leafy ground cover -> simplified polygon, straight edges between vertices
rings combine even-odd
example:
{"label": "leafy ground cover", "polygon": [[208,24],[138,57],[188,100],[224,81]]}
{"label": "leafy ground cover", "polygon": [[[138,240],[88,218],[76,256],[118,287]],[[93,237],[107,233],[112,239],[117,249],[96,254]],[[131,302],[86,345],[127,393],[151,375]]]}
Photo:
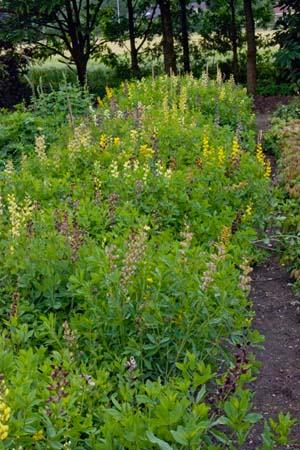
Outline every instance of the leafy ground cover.
{"label": "leafy ground cover", "polygon": [[299,256],[299,201],[300,191],[299,178],[300,174],[299,153],[300,117],[300,102],[297,98],[287,105],[283,105],[276,111],[272,120],[272,127],[267,136],[267,142],[274,150],[278,158],[280,173],[280,184],[277,193],[278,207],[277,205],[278,219],[280,222],[279,233],[278,237],[282,246],[282,253],[281,258],[287,269],[296,282],[294,287],[299,288],[300,271]]}
{"label": "leafy ground cover", "polygon": [[251,264],[259,255],[251,243],[263,230],[268,216],[270,166],[264,157],[260,145],[256,146],[251,104],[244,91],[232,82],[210,81],[205,74],[202,79],[165,77],[124,84],[116,93],[108,88],[106,97],[80,121],[70,113],[70,124],[50,143],[43,129],[36,129],[34,153],[24,153],[18,162],[9,159],[0,175],[1,203],[1,294],[0,309],[2,320],[0,363],[1,382],[0,439],[2,448],[73,449],[242,449],[250,429],[262,416],[251,411],[251,395],[246,383],[252,380],[256,365],[249,347],[261,341],[261,336],[250,328],[253,314],[248,298]]}

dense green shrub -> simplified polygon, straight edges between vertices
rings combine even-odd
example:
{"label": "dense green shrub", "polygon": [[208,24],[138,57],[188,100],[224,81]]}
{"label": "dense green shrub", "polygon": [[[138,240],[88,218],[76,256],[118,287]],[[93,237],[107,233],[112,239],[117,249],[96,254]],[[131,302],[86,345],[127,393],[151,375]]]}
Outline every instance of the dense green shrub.
{"label": "dense green shrub", "polygon": [[[250,262],[256,259],[257,252],[251,243],[263,229],[268,214],[269,168],[259,147],[256,151],[250,102],[244,91],[232,83],[213,82],[204,75],[202,79],[165,77],[126,84],[117,92],[107,88],[107,95],[83,122],[65,132],[65,138],[49,146],[42,132],[37,135],[34,155],[22,159],[19,170],[8,160],[0,178],[1,202],[0,228],[1,232],[0,309],[3,327],[0,339],[0,393],[2,404],[0,437],[2,448],[119,450],[132,449],[209,449],[242,448],[251,428],[261,417],[251,411],[251,394],[244,384],[252,379],[253,359],[249,346],[262,340],[259,334],[251,329],[252,312],[248,301]],[[277,424],[268,439],[274,446]]]}

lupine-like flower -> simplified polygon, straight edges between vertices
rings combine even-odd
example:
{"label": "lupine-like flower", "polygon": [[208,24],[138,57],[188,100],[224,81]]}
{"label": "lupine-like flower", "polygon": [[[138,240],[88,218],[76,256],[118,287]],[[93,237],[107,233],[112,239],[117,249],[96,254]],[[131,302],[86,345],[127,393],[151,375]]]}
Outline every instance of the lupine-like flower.
{"label": "lupine-like flower", "polygon": [[272,172],[270,160],[267,160],[265,166],[265,171],[264,176],[265,178],[269,178],[271,176],[271,172]]}
{"label": "lupine-like flower", "polygon": [[147,232],[143,229],[141,229],[136,232],[133,229],[131,232],[127,244],[128,249],[125,255],[123,266],[121,270],[121,278],[120,282],[122,291],[127,294],[128,292],[128,286],[132,283],[132,279],[137,269],[138,264],[145,254],[146,250]]}
{"label": "lupine-like flower", "polygon": [[8,194],[7,200],[8,202],[8,209],[10,218],[11,226],[11,233],[13,237],[19,236],[22,230],[25,226],[27,222],[30,218],[32,214],[34,207],[29,197],[27,195],[24,202],[23,206],[19,206],[16,201],[15,194]]}
{"label": "lupine-like flower", "polygon": [[14,165],[12,160],[10,159],[8,159],[5,165],[4,172],[4,173],[7,178],[11,178],[13,175],[15,171]]}
{"label": "lupine-like flower", "polygon": [[108,99],[111,99],[113,96],[113,89],[107,86],[105,88],[106,94]]}
{"label": "lupine-like flower", "polygon": [[184,113],[186,111],[187,107],[187,90],[186,86],[181,86],[179,100],[179,108],[180,112]]}
{"label": "lupine-like flower", "polygon": [[239,164],[240,157],[241,151],[239,143],[237,137],[235,136],[233,140],[232,149],[231,159],[231,163],[233,167],[237,167]]}
{"label": "lupine-like flower", "polygon": [[105,248],[105,253],[108,259],[111,272],[117,268],[116,262],[120,257],[121,256],[117,253],[116,252],[117,248],[116,245],[110,245],[110,246]]}
{"label": "lupine-like flower", "polygon": [[139,152],[142,157],[147,158],[151,158],[153,156],[154,152],[154,150],[146,144],[144,144],[140,146]]}
{"label": "lupine-like flower", "polygon": [[97,102],[100,107],[103,107],[104,105],[104,104],[100,96],[97,96]]}
{"label": "lupine-like flower", "polygon": [[70,351],[70,358],[73,363],[75,359],[75,353],[78,347],[78,345],[77,341],[78,337],[77,334],[78,334],[77,330],[72,330],[67,320],[65,320],[62,326],[64,331],[63,333],[63,337],[66,342],[66,344]]}
{"label": "lupine-like flower", "polygon": [[206,134],[203,138],[202,149],[203,147],[203,157],[206,158],[208,157],[210,153],[209,146],[209,140],[207,135]]}
{"label": "lupine-like flower", "polygon": [[207,87],[209,83],[209,78],[208,71],[204,71],[202,74],[201,79],[201,83],[203,87]]}
{"label": "lupine-like flower", "polygon": [[83,148],[86,152],[90,148],[91,144],[91,134],[90,130],[87,125],[83,124],[81,124],[81,125],[75,128],[73,137],[70,140],[68,144],[69,156],[71,160],[74,160],[81,152]]}
{"label": "lupine-like flower", "polygon": [[112,162],[110,166],[110,172],[112,177],[114,178],[118,178],[119,176],[118,164],[116,160],[112,161]]}
{"label": "lupine-like flower", "polygon": [[143,165],[143,175],[142,180],[144,184],[147,182],[148,176],[150,171],[149,166],[147,163]]}
{"label": "lupine-like flower", "polygon": [[244,347],[239,351],[234,354],[235,360],[235,365],[229,369],[229,373],[224,379],[223,385],[218,387],[216,399],[223,403],[226,399],[236,391],[238,385],[238,381],[239,381],[242,375],[246,374],[249,370],[248,366],[249,362],[247,355],[247,351],[245,347]]}
{"label": "lupine-like flower", "polygon": [[37,155],[39,160],[43,163],[47,161],[46,147],[45,143],[45,139],[44,135],[40,135],[35,137],[35,151]]}
{"label": "lupine-like flower", "polygon": [[218,149],[218,166],[221,167],[224,165],[225,157],[224,149],[223,146],[220,146]]}
{"label": "lupine-like flower", "polygon": [[130,137],[132,142],[133,140],[134,144],[137,140],[138,136],[138,131],[134,129],[133,128],[130,132]]}
{"label": "lupine-like flower", "polygon": [[116,214],[115,214],[118,203],[119,197],[117,193],[113,192],[110,194],[109,195],[107,200],[108,202],[108,214],[110,225],[112,228],[116,221]]}
{"label": "lupine-like flower", "polygon": [[222,101],[224,100],[225,96],[225,90],[223,86],[220,90],[219,95],[219,100]]}
{"label": "lupine-like flower", "polygon": [[180,232],[180,236],[182,239],[182,240],[179,245],[181,247],[179,251],[180,254],[186,262],[186,253],[187,251],[190,247],[193,236],[193,234],[190,230],[189,225],[185,225],[185,230]]}
{"label": "lupine-like flower", "polygon": [[243,264],[242,264],[239,266],[242,271],[242,273],[239,278],[239,286],[242,290],[247,292],[248,291],[250,290],[250,284],[252,280],[250,276],[249,275],[253,270],[254,269],[250,266],[249,265],[247,260],[244,260]]}
{"label": "lupine-like flower", "polygon": [[220,241],[224,244],[226,245],[229,241],[231,236],[231,227],[224,225],[222,228],[220,237]]}
{"label": "lupine-like flower", "polygon": [[223,81],[222,73],[219,67],[217,68],[216,81],[216,82],[219,86],[222,85]]}
{"label": "lupine-like flower", "polygon": [[213,281],[214,279],[214,275],[216,271],[216,264],[212,261],[210,261],[206,263],[207,267],[206,272],[205,270],[201,279],[201,283],[202,283],[201,287],[204,292],[206,292],[208,288]]}
{"label": "lupine-like flower", "polygon": [[75,216],[70,223],[69,219],[69,215],[67,211],[63,211],[56,208],[54,215],[55,215],[55,227],[59,234],[66,238],[66,245],[70,247],[71,253],[71,260],[73,263],[77,259],[77,255],[79,248],[83,245],[84,239],[84,235],[87,233],[79,227]]}
{"label": "lupine-like flower", "polygon": [[262,144],[260,143],[258,143],[256,149],[256,157],[260,165],[263,167],[265,166],[265,160],[263,152]]}
{"label": "lupine-like flower", "polygon": [[164,116],[164,120],[167,121],[169,117],[170,113],[169,105],[169,101],[168,96],[164,96],[163,101],[162,109],[163,109]]}
{"label": "lupine-like flower", "polygon": [[108,139],[106,134],[101,134],[100,139],[100,145],[101,149],[105,149],[107,147],[108,143]]}
{"label": "lupine-like flower", "polygon": [[52,370],[51,377],[52,381],[48,388],[51,393],[47,401],[48,407],[46,411],[48,416],[51,416],[52,412],[50,408],[51,404],[55,404],[60,402],[62,398],[66,398],[69,394],[66,390],[70,383],[68,379],[69,372],[63,369],[63,364],[61,363],[57,366],[51,365]]}

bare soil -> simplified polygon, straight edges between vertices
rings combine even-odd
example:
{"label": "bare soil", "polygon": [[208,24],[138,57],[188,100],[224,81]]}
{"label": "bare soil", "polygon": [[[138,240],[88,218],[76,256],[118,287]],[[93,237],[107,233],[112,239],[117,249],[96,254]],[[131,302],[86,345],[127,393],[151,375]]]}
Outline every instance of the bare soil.
{"label": "bare soil", "polygon": [[[271,417],[276,419],[279,412],[285,413],[290,412],[291,416],[300,420],[300,321],[295,304],[299,301],[292,292],[290,278],[273,253],[264,263],[255,268],[253,275],[251,297],[256,315],[252,326],[265,336],[264,349],[255,351],[257,360],[261,362],[261,367],[257,378],[251,387],[256,393],[254,399],[254,409],[262,413],[266,420]],[[257,122],[257,129],[264,131],[268,129],[271,112],[275,110],[279,104],[288,103],[290,97],[272,97],[266,98],[258,97],[255,102]],[[251,450],[262,449],[261,433],[262,429],[262,423],[258,423],[250,434],[244,450]],[[275,450],[300,448],[300,428],[299,423],[292,430],[293,443],[274,449]],[[273,171],[277,171],[272,160]],[[273,172],[273,180],[277,178]]]}

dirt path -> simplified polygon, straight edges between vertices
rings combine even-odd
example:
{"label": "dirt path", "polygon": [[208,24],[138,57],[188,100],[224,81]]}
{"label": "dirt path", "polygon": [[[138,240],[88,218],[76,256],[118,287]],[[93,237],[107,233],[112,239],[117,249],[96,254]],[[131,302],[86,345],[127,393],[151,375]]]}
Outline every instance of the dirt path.
{"label": "dirt path", "polygon": [[[281,410],[284,413],[290,412],[292,416],[300,419],[300,323],[295,313],[296,309],[294,305],[295,298],[289,285],[289,278],[283,267],[279,263],[275,257],[271,257],[265,262],[254,270],[251,296],[256,315],[252,326],[265,336],[264,349],[256,351],[257,358],[262,364],[258,378],[252,387],[256,392],[254,403],[254,409],[262,413],[266,419],[270,417],[276,418]],[[247,450],[262,449],[261,440],[257,432],[262,427],[257,427],[249,437]],[[300,427],[295,428],[293,436],[299,447],[300,441]],[[282,448],[297,448],[297,446],[291,446]]]}
{"label": "dirt path", "polygon": [[[279,411],[285,413],[290,412],[292,417],[300,418],[300,324],[295,305],[296,299],[291,290],[289,277],[274,255],[269,257],[265,262],[254,270],[251,295],[256,316],[252,326],[265,336],[264,350],[256,350],[257,359],[262,364],[256,381],[251,388],[256,392],[254,400],[254,410],[261,412],[266,419],[271,417],[277,418]],[[257,105],[257,130],[266,130],[269,125],[270,113],[282,99],[274,99],[270,104],[264,106],[263,101]],[[250,434],[245,450],[263,449],[260,436],[262,428],[260,423]],[[297,449],[300,445],[300,426],[296,425],[293,434],[294,443],[280,448]]]}

